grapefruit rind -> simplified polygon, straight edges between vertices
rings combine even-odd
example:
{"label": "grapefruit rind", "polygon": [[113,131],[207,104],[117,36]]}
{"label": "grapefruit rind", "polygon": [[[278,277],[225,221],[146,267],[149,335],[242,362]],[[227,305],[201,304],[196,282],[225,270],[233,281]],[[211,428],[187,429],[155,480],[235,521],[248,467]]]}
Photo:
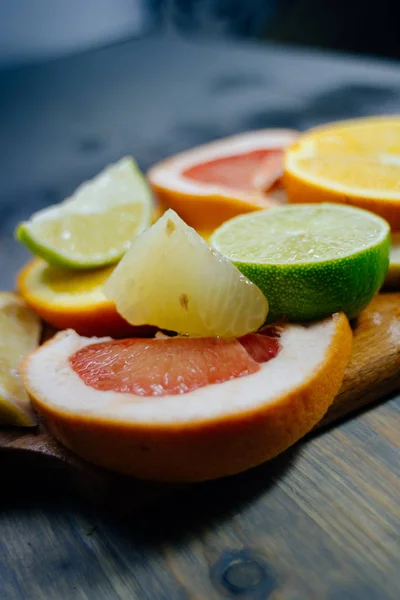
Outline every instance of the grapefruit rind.
{"label": "grapefruit rind", "polygon": [[91,338],[81,338],[73,331],[61,332],[26,359],[20,369],[24,383],[36,408],[54,436],[84,459],[115,471],[145,479],[165,481],[198,481],[216,478],[240,472],[272,458],[293,444],[310,430],[323,416],[339,390],[351,351],[352,333],[346,317],[341,313],[311,326],[285,325],[281,331],[281,349],[277,357],[262,365],[257,373],[235,380],[203,387],[182,396],[142,397],[108,391],[97,391],[88,387],[71,368],[68,357],[81,348],[99,340]]}

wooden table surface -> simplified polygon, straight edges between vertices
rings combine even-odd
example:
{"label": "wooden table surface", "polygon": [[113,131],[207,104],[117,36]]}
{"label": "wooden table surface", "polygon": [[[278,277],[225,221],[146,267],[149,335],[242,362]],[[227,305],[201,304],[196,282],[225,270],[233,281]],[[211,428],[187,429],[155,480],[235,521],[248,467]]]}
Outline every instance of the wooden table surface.
{"label": "wooden table surface", "polygon": [[[136,513],[134,493],[129,484],[118,486],[105,506],[95,501],[103,496],[95,481],[75,481],[56,468],[38,470],[34,464],[11,463],[1,455],[0,522],[0,600],[142,600],[185,600],[234,598],[284,600],[397,600],[400,596],[400,396],[382,403],[329,430],[315,434],[269,464],[230,479],[176,490],[169,502],[157,495],[147,510]],[[78,183],[124,153],[133,153],[144,168],[162,157],[189,146],[246,129],[271,126],[305,128],[323,121],[398,110],[400,97],[400,70],[396,64],[276,48],[180,41],[168,36],[139,40],[46,64],[0,73],[0,270],[3,290],[12,287],[15,272],[28,256],[12,239],[14,223],[71,192]]]}

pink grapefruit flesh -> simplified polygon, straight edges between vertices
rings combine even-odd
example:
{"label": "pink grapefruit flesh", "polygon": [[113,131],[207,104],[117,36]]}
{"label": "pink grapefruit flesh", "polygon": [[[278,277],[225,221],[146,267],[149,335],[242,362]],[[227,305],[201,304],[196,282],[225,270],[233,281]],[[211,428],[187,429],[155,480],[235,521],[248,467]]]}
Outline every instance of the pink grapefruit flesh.
{"label": "pink grapefruit flesh", "polygon": [[239,340],[225,340],[214,338],[129,339],[101,342],[86,346],[72,355],[69,360],[72,368],[79,376],[85,384],[97,390],[134,394],[138,396],[158,396],[184,394],[208,385],[220,383],[256,373],[259,369],[259,363],[263,363],[275,357],[279,350],[279,342],[277,338],[254,334],[250,334]]}
{"label": "pink grapefruit flesh", "polygon": [[272,187],[280,177],[282,173],[282,169],[284,152],[280,149],[258,149],[250,152],[222,157],[195,165],[183,171],[182,176],[201,183],[215,184],[242,190],[262,189],[266,191]]}

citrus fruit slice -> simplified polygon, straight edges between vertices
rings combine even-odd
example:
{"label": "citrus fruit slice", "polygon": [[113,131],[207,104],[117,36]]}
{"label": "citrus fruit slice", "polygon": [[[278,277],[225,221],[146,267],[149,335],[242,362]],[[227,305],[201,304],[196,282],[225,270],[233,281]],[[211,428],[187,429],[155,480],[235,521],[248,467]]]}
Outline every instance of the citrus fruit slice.
{"label": "citrus fruit slice", "polygon": [[159,328],[199,337],[215,336],[228,337],[237,337],[258,329],[265,321],[268,310],[268,302],[257,286],[249,282],[232,263],[213,249],[170,208],[154,225],[135,240],[130,249],[115,269],[104,287],[105,295],[114,302],[119,313],[132,325],[150,324]]}
{"label": "citrus fruit slice", "polygon": [[226,220],[241,213],[267,208],[275,204],[274,197],[269,193],[283,173],[283,156],[284,148],[294,141],[297,133],[291,130],[267,129],[236,135],[194,148],[171,157],[153,166],[148,173],[148,179],[162,207],[174,209],[188,224],[197,229],[214,229]]}
{"label": "citrus fruit slice", "polygon": [[52,266],[42,259],[34,259],[20,271],[17,281],[18,290],[29,306],[45,321],[57,329],[63,329],[72,328],[80,334],[89,336],[94,335],[98,336],[107,335],[114,337],[121,337],[129,335],[139,336],[149,332],[149,328],[140,329],[131,327],[117,312],[115,304],[106,298],[103,292],[103,287],[114,267],[106,267],[84,271],[68,270]]}
{"label": "citrus fruit slice", "polygon": [[23,426],[34,426],[37,422],[30,400],[18,373],[20,362],[24,357],[38,346],[41,330],[40,320],[16,294],[1,292],[0,297],[0,424]]}
{"label": "citrus fruit slice", "polygon": [[247,338],[247,348],[240,341],[191,338],[117,342],[107,339],[82,338],[70,331],[59,333],[25,360],[21,370],[23,379],[35,406],[51,431],[63,444],[87,460],[122,473],[148,479],[168,481],[199,481],[234,474],[259,464],[283,451],[305,434],[320,420],[338,392],[350,354],[352,333],[344,314],[338,314],[310,326],[286,325],[279,329],[279,347],[268,356],[251,355],[255,334]]}
{"label": "citrus fruit slice", "polygon": [[400,289],[400,233],[396,233],[391,235],[391,245],[390,258],[389,269],[385,281],[385,286],[389,288],[396,289]]}
{"label": "citrus fruit slice", "polygon": [[285,189],[290,202],[339,202],[355,205],[372,211],[384,217],[390,224],[393,230],[400,230],[400,116],[367,118],[333,123],[310,130],[299,137],[286,153],[284,181]]}
{"label": "citrus fruit slice", "polygon": [[132,239],[146,229],[151,222],[153,208],[151,192],[146,181],[132,158],[127,157],[104,169],[99,175],[78,187],[73,196],[61,203],[35,213],[29,221],[20,224],[16,232],[17,238],[34,253],[55,266],[78,269],[98,267],[117,262],[130,246]]}
{"label": "citrus fruit slice", "polygon": [[293,321],[307,321],[322,318],[337,311],[344,311],[350,319],[355,316],[365,307],[380,288],[385,278],[389,263],[390,231],[387,222],[372,213],[357,208],[335,204],[288,205],[255,214],[242,215],[229,221],[216,230],[211,238],[212,245],[230,260],[267,295],[270,305],[268,320],[273,321],[283,318]]}

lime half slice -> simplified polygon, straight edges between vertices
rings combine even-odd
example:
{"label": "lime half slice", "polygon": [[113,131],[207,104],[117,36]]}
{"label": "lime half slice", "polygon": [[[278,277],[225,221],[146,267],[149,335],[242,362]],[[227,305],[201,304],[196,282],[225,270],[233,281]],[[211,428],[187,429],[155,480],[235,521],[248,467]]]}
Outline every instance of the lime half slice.
{"label": "lime half slice", "polygon": [[349,318],[356,316],[370,301],[383,284],[389,264],[390,232],[388,222],[365,210],[337,204],[301,204],[284,206],[260,212],[242,215],[226,222],[211,235],[211,244],[234,263],[245,276],[258,285],[268,298],[270,307],[268,320],[273,321],[283,318],[293,321],[307,321],[321,318],[339,311],[344,311]]}
{"label": "lime half slice", "polygon": [[74,268],[92,268],[117,262],[130,246],[132,240],[151,224],[153,205],[150,189],[145,179],[132,158],[126,157],[109,166],[93,179],[82,184],[71,197],[59,204],[35,213],[30,220],[19,225],[16,232],[17,238],[33,252],[55,266]]}

